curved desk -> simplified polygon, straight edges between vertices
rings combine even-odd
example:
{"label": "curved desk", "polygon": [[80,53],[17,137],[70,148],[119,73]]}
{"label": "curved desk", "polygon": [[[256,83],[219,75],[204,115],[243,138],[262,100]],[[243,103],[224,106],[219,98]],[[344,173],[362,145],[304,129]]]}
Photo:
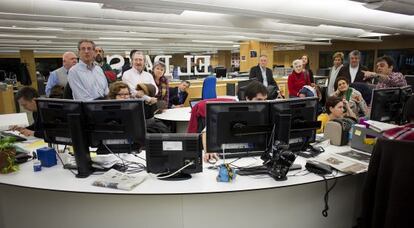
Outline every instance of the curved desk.
{"label": "curved desk", "polygon": [[[324,184],[321,177],[312,174],[289,177],[287,181],[278,182],[269,177],[237,176],[234,183],[219,183],[215,181],[216,171],[205,168],[203,173],[193,174],[193,179],[177,182],[161,181],[150,175],[146,180],[130,192],[93,186],[91,184],[98,176],[93,175],[85,179],[77,179],[67,170],[62,169],[60,165],[49,168],[43,168],[41,172],[33,172],[31,162],[21,165],[19,172],[0,176],[0,227],[131,227],[238,227],[351,227],[357,212],[356,202],[361,184],[361,175],[349,176],[338,174],[338,184],[331,193],[329,199],[329,217],[325,218],[320,214],[323,207]],[[260,159],[250,158],[237,161],[235,165],[246,165],[260,162]],[[330,146],[329,151],[350,149]],[[305,165],[305,160],[299,157],[296,162]],[[291,171],[290,175],[299,171]]]}
{"label": "curved desk", "polygon": [[190,119],[191,115],[191,107],[184,107],[180,108],[166,109],[163,113],[154,115],[155,118],[162,120],[171,121],[175,123],[176,123],[176,129],[178,133],[183,133],[187,132],[188,123]]}

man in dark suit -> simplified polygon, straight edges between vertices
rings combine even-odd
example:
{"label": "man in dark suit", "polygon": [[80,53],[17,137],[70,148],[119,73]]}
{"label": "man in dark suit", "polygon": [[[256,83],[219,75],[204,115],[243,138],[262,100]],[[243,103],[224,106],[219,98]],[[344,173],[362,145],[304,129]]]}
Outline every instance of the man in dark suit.
{"label": "man in dark suit", "polygon": [[169,88],[169,101],[168,108],[174,108],[183,107],[183,105],[188,95],[187,90],[190,86],[190,82],[188,81],[183,81],[177,86],[179,87]]}
{"label": "man in dark suit", "polygon": [[276,87],[278,88],[277,84],[273,78],[273,75],[272,70],[266,67],[267,63],[267,56],[265,55],[261,55],[259,59],[259,65],[255,66],[250,69],[249,79],[253,79],[257,80],[267,87],[271,85]]}
{"label": "man in dark suit", "polygon": [[360,64],[361,53],[357,50],[354,50],[349,53],[349,63],[341,68],[338,74],[337,78],[344,77],[348,79],[350,83],[359,82],[364,82],[368,81],[364,78],[364,72],[361,71],[366,71],[369,69],[368,68]]}

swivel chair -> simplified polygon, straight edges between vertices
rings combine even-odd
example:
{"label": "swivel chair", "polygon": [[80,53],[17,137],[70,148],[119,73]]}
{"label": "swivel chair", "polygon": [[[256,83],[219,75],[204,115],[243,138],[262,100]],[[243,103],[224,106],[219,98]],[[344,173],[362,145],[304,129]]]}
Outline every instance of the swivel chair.
{"label": "swivel chair", "polygon": [[217,81],[216,77],[212,76],[209,76],[204,79],[202,89],[202,97],[201,95],[202,100],[207,99],[215,98],[217,97],[216,90],[216,85]]}

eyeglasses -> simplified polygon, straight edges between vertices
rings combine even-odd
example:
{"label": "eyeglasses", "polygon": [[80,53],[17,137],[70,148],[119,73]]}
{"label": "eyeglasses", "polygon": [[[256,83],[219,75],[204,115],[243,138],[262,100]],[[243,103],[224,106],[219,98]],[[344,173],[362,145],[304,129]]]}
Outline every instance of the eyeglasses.
{"label": "eyeglasses", "polygon": [[130,96],[130,93],[117,93],[119,94],[115,94],[118,96]]}

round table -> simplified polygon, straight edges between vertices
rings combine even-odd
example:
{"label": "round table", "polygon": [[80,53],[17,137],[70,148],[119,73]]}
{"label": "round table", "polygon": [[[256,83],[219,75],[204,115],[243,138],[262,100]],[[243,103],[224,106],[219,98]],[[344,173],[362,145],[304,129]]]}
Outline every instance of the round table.
{"label": "round table", "polygon": [[188,123],[190,119],[191,115],[191,108],[189,107],[184,107],[180,108],[166,109],[163,113],[154,115],[154,117],[161,120],[170,121],[174,124],[176,124],[176,129],[177,133],[183,133],[187,132]]}

